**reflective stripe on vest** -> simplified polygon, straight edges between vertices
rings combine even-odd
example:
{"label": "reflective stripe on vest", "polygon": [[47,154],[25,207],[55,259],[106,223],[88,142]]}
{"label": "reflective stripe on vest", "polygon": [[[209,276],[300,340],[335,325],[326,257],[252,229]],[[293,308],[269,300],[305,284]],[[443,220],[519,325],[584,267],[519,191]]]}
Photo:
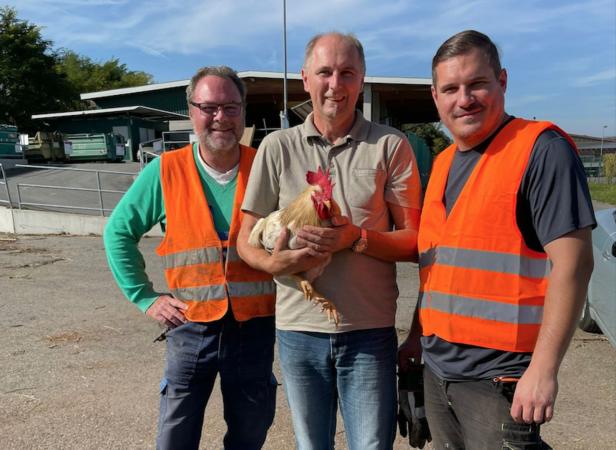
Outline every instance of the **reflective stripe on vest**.
{"label": "reflective stripe on vest", "polygon": [[273,281],[262,281],[242,282],[234,281],[228,283],[229,294],[233,297],[243,297],[267,295],[275,295],[275,285]]}
{"label": "reflective stripe on vest", "polygon": [[489,251],[474,250],[440,246],[430,249],[419,256],[419,265],[420,269],[427,268],[434,264],[453,266],[470,269],[476,269],[518,275],[531,278],[544,278],[549,274],[551,266],[548,259],[542,258],[532,258],[522,255]]}
{"label": "reflective stripe on vest", "polygon": [[208,248],[203,248],[191,250],[165,255],[163,257],[165,269],[173,268],[198,264],[209,264],[222,262],[222,257],[220,249],[216,247],[206,247]]}
{"label": "reflective stripe on vest", "polygon": [[196,287],[188,287],[171,289],[172,294],[180,300],[189,301],[200,301],[223,300],[227,299],[226,298],[225,284],[220,285],[215,285]]}
{"label": "reflective stripe on vest", "polygon": [[[180,288],[172,289],[173,295],[180,299],[185,300],[199,301],[222,300],[226,298],[225,285],[213,285],[189,288]],[[227,285],[229,293],[232,297],[253,297],[267,295],[275,295],[275,284],[271,281],[253,281],[249,282],[229,282]]]}
{"label": "reflective stripe on vest", "polygon": [[[222,262],[221,251],[218,247],[206,247],[208,248],[195,249],[187,251],[166,255],[163,256],[165,269],[196,264],[208,264]],[[235,247],[226,248],[226,260],[230,262],[237,262],[241,260]]]}
{"label": "reflective stripe on vest", "polygon": [[419,302],[420,308],[428,308],[440,311],[445,313],[468,317],[509,323],[514,324],[541,324],[543,313],[543,306],[509,304],[484,299],[459,296],[431,291],[427,293],[423,292],[419,292]]}

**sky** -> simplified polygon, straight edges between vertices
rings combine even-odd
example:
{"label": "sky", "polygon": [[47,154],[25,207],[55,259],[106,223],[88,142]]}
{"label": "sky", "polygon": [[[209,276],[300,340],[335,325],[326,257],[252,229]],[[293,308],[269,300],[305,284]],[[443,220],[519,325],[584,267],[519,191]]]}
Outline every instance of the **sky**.
{"label": "sky", "polygon": [[[354,33],[364,45],[368,76],[415,77],[430,78],[431,60],[437,48],[450,36],[466,29],[475,29],[489,35],[501,51],[501,61],[508,73],[506,111],[514,116],[553,121],[568,132],[596,136],[616,136],[616,0],[388,0],[287,0],[287,41],[288,71],[298,73],[301,68],[305,44],[316,33],[333,30]],[[40,25],[44,39],[52,40],[54,48],[66,48],[100,62],[116,57],[131,70],[145,71],[153,75],[155,83],[189,79],[199,67],[206,65],[227,65],[239,71],[284,71],[283,25],[283,0],[0,0],[0,5],[14,6],[20,19]]]}

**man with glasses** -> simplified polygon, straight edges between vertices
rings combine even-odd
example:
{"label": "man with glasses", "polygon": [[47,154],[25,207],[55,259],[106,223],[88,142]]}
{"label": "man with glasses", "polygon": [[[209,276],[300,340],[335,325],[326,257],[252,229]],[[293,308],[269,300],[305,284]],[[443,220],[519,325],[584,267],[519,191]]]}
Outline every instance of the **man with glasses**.
{"label": "man with glasses", "polygon": [[[198,449],[206,404],[212,391],[216,375],[220,374],[225,419],[228,429],[223,441],[225,449],[261,449],[274,416],[276,381],[272,373],[274,337],[274,286],[270,275],[251,268],[239,258],[235,246],[243,213],[239,210],[256,150],[239,144],[244,128],[246,89],[243,82],[231,68],[223,67],[203,67],[193,76],[187,89],[189,114],[198,143],[164,154],[146,167],[116,207],[105,229],[104,238],[110,268],[121,290],[136,306],[168,329],[161,337],[167,341],[166,369],[160,387],[161,400],[157,444],[158,449]],[[146,274],[144,260],[137,247],[141,236],[158,223],[166,223],[165,235],[156,252],[162,256],[169,293],[156,292]]]}

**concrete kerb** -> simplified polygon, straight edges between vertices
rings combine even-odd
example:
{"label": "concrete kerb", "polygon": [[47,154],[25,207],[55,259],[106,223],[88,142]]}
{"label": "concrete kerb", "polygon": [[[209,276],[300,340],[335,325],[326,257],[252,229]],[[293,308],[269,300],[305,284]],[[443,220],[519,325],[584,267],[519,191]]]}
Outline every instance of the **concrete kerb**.
{"label": "concrete kerb", "polygon": [[[6,207],[0,206],[0,232],[5,233],[35,235],[64,234],[80,236],[95,235],[102,235],[108,217],[94,216],[64,213],[42,211],[11,209]],[[155,227],[146,234],[146,236],[162,236],[162,232],[159,227]],[[12,212],[14,219],[10,216]]]}

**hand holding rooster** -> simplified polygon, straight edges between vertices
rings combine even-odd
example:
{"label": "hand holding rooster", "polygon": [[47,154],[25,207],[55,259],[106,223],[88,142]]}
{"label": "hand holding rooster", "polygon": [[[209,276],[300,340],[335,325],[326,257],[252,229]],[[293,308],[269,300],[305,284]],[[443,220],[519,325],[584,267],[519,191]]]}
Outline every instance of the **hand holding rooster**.
{"label": "hand holding rooster", "polygon": [[[347,241],[348,248],[350,226],[340,215],[340,208],[332,197],[333,185],[330,178],[329,170],[324,171],[319,167],[317,172],[308,171],[305,178],[309,186],[301,193],[285,208],[273,212],[266,217],[259,219],[252,229],[248,238],[249,245],[263,248],[274,256],[275,265],[270,268],[270,273],[283,274],[292,274],[297,281],[306,298],[319,304],[337,326],[339,322],[338,313],[333,303],[327,299],[313,288],[312,283],[321,273],[330,260],[332,252],[342,249],[341,244]],[[346,224],[338,228],[330,228],[334,217]],[[301,249],[301,252],[288,252],[287,248],[293,250]]]}
{"label": "hand holding rooster", "polygon": [[360,228],[350,223],[348,217],[337,215],[331,218],[332,228],[317,227],[309,225],[305,225],[296,235],[298,244],[311,248],[316,251],[334,253],[343,249],[348,248],[360,237]]}

